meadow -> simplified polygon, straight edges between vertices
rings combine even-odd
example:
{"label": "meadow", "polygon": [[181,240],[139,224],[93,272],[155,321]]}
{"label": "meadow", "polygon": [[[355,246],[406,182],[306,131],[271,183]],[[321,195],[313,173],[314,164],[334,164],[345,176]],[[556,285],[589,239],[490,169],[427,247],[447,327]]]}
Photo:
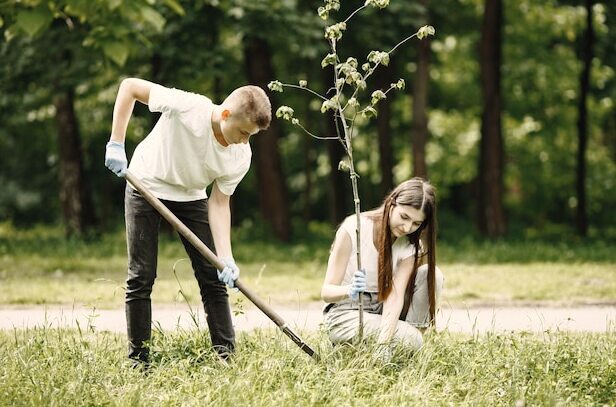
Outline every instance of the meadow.
{"label": "meadow", "polygon": [[393,405],[519,406],[556,405],[579,406],[613,406],[616,399],[616,334],[566,334],[561,332],[493,334],[479,336],[442,333],[429,335],[421,351],[414,353],[398,347],[389,363],[385,363],[373,357],[371,344],[332,347],[321,333],[306,333],[306,338],[317,347],[321,359],[316,362],[301,352],[279,332],[268,330],[239,334],[237,355],[228,363],[221,362],[211,353],[208,334],[202,331],[155,332],[152,345],[153,364],[147,372],[130,368],[123,358],[124,339],[121,335],[61,330],[36,329],[0,333],[0,406],[42,405],[71,406],[138,406],[142,405],[191,406],[211,405],[222,406],[302,406]]}
{"label": "meadow", "polygon": [[[473,334],[428,333],[423,349],[414,353],[403,347],[396,348],[391,362],[376,359],[372,343],[331,347],[324,332],[297,332],[322,356],[318,362],[309,358],[281,333],[273,329],[238,333],[238,351],[232,360],[224,364],[212,353],[207,330],[154,331],[151,368],[146,372],[130,368],[125,359],[125,336],[84,327],[77,330],[40,328],[0,331],[0,406],[41,405],[116,405],[120,406],[263,405],[469,405],[616,405],[616,336],[613,331],[600,334],[570,333],[557,331]],[[539,305],[605,303],[616,302],[616,259],[610,244],[600,240],[593,242],[529,240],[490,242],[467,239],[439,244],[439,263],[447,278],[443,300],[454,305],[492,304],[512,305],[530,302]],[[110,233],[88,240],[65,240],[59,230],[52,228],[18,230],[4,223],[0,228],[0,305],[4,308],[61,304],[121,308],[126,259],[123,232]],[[285,246],[240,230],[235,235],[235,253],[242,270],[242,280],[256,292],[279,307],[317,302],[330,244],[328,231],[314,232],[308,240]],[[153,297],[160,304],[182,301],[199,304],[198,292],[182,247],[172,234],[161,235],[159,274]],[[231,302],[237,304],[241,295],[234,292]]]}
{"label": "meadow", "polygon": [[[581,242],[573,241],[520,240],[492,242],[469,239],[439,243],[437,260],[447,279],[442,300],[454,306],[491,305],[509,305],[517,303],[535,303],[547,305],[562,305],[612,303],[616,301],[616,255],[611,244],[603,240]],[[18,307],[22,306],[63,304],[109,308],[122,307],[124,296],[123,287],[126,274],[126,251],[123,231],[106,234],[90,240],[65,240],[60,230],[52,228],[18,230],[6,224],[0,226],[0,305]],[[234,237],[234,253],[242,271],[241,279],[261,297],[278,306],[294,306],[318,302],[322,279],[324,275],[332,232],[321,227],[310,232],[304,241],[283,245],[265,237],[255,236],[240,228]],[[158,275],[153,294],[153,300],[160,304],[186,300],[179,293],[180,287],[190,303],[199,304],[199,293],[189,262],[182,246],[174,234],[169,233],[161,235]],[[233,300],[239,298],[239,294],[232,293]]]}

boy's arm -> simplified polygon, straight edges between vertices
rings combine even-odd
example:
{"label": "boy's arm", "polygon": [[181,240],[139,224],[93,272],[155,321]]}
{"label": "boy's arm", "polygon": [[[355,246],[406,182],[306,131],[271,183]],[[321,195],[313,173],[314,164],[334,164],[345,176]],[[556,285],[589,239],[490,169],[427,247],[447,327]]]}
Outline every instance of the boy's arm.
{"label": "boy's arm", "polygon": [[217,271],[219,281],[223,282],[229,287],[233,288],[235,285],[235,280],[240,276],[240,271],[235,262],[232,254],[230,237],[231,227],[231,219],[229,202],[230,197],[219,190],[217,182],[214,182],[212,189],[211,195],[208,201],[208,216],[211,231],[218,258],[224,263],[225,267],[221,270]]}
{"label": "boy's arm", "polygon": [[154,83],[145,80],[134,78],[127,78],[122,81],[119,88],[114,106],[112,126],[110,141],[120,143],[124,143],[127,128],[130,117],[131,117],[135,102],[137,100],[146,105],[149,103],[150,91]]}
{"label": "boy's arm", "polygon": [[123,177],[127,170],[128,163],[125,151],[124,144],[128,123],[132,113],[135,101],[138,100],[145,104],[149,104],[150,93],[153,83],[144,80],[133,78],[123,79],[120,85],[114,106],[112,126],[110,139],[106,146],[105,161],[105,166],[117,175]]}
{"label": "boy's arm", "polygon": [[208,202],[208,214],[210,226],[218,258],[233,258],[230,239],[231,225],[230,204],[229,206],[230,197],[221,192],[215,181]]}

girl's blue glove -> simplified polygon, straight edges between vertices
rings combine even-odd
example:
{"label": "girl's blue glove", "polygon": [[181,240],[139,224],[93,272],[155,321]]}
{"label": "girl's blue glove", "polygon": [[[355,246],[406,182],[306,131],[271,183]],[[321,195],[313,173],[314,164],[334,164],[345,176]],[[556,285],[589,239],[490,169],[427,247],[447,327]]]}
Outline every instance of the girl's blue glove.
{"label": "girl's blue glove", "polygon": [[124,177],[126,173],[127,169],[128,163],[123,143],[121,143],[114,141],[109,141],[106,146],[105,162],[105,166],[113,172],[120,177]]}
{"label": "girl's blue glove", "polygon": [[367,287],[366,278],[366,274],[365,270],[358,270],[354,273],[352,282],[348,292],[349,297],[354,301],[355,301],[359,298],[359,294],[364,292]]}

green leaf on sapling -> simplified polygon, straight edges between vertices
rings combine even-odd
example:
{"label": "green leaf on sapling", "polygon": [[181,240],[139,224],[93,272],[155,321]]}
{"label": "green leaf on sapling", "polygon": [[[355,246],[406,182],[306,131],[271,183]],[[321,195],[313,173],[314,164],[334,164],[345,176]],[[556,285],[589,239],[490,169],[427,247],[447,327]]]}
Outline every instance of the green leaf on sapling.
{"label": "green leaf on sapling", "polygon": [[337,60],[337,55],[333,53],[330,53],[326,55],[321,62],[322,69],[329,65],[333,65],[336,64]]}
{"label": "green leaf on sapling", "polygon": [[277,109],[276,113],[276,117],[281,118],[284,120],[290,121],[293,117],[294,113],[294,111],[291,107],[287,106],[281,106]]}
{"label": "green leaf on sapling", "polygon": [[283,92],[283,87],[282,83],[276,80],[274,81],[272,81],[267,85],[270,90],[274,92]]}

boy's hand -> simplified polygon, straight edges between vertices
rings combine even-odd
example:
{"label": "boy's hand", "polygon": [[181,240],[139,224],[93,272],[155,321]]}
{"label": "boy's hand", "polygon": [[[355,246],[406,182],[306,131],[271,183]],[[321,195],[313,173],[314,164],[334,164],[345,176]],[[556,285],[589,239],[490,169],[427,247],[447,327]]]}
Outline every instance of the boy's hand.
{"label": "boy's hand", "polygon": [[221,272],[221,270],[217,270],[218,277],[219,281],[223,282],[230,288],[234,288],[234,281],[240,276],[240,271],[233,258],[231,257],[225,257],[220,259],[224,264],[225,266]]}
{"label": "boy's hand", "polygon": [[364,292],[367,287],[365,270],[357,270],[354,274],[352,282],[348,292],[349,297],[354,301],[358,299],[360,293]]}
{"label": "boy's hand", "polygon": [[105,162],[105,166],[113,172],[120,177],[124,177],[126,173],[128,163],[126,155],[124,148],[124,144],[114,141],[109,141],[106,146]]}

